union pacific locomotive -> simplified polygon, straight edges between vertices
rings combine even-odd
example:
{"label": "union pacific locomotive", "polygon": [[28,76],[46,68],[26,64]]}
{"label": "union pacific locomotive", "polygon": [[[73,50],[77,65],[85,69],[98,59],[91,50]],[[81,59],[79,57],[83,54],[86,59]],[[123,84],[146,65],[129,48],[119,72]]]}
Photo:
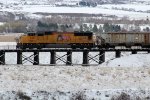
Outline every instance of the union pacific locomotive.
{"label": "union pacific locomotive", "polygon": [[146,32],[113,32],[102,34],[101,34],[98,36],[97,36],[91,32],[38,32],[36,33],[30,33],[22,35],[17,41],[17,48],[23,49],[30,48],[28,49],[35,48],[39,48],[37,49],[46,48],[96,48],[94,47],[103,48],[113,48],[117,46],[124,46],[128,47],[135,46],[139,46],[149,48],[150,46],[150,33]]}
{"label": "union pacific locomotive", "polygon": [[76,47],[81,48],[92,48],[95,44],[95,40],[97,39],[94,39],[95,37],[92,32],[38,32],[36,33],[30,33],[23,35],[18,39],[17,44],[17,48],[25,49],[27,48],[31,49],[29,48],[40,48],[38,49],[43,48],[78,48]]}

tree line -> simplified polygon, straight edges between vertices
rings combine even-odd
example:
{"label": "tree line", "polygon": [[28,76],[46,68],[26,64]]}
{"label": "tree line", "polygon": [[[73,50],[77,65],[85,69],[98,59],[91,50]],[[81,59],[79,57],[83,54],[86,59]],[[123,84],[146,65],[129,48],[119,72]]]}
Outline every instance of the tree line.
{"label": "tree line", "polygon": [[73,30],[78,31],[88,31],[97,33],[112,32],[117,32],[121,31],[121,27],[119,25],[115,25],[106,23],[102,26],[103,25],[99,25],[93,24],[95,25],[89,24],[90,25],[86,24],[83,24],[79,26],[81,27],[76,27],[70,24],[60,25],[56,23],[50,23],[46,24],[48,23],[44,23],[40,21],[39,21],[37,25],[37,30],[40,31],[64,31],[62,32],[69,31],[75,31]]}
{"label": "tree line", "polygon": [[70,31],[68,32],[75,31],[88,31],[96,33],[100,34],[99,33],[116,32],[124,31],[137,32],[143,31],[146,32],[150,32],[150,28],[148,27],[141,29],[140,26],[135,26],[137,25],[132,26],[128,26],[128,25],[121,26],[117,24],[103,23],[105,24],[91,24],[87,23],[86,25],[86,23],[82,24],[62,24],[47,22],[41,21],[35,22],[37,21],[32,21],[30,24],[30,21],[24,21],[18,20],[20,21],[14,21],[5,23],[2,25],[0,25],[0,32],[3,33],[24,33],[30,31],[30,32],[37,31],[60,31],[65,32]]}

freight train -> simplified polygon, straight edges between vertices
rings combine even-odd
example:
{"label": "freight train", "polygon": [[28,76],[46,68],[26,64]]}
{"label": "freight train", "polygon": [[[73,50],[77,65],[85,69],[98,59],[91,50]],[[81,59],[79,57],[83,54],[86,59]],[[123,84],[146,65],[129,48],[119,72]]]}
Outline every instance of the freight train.
{"label": "freight train", "polygon": [[117,46],[124,46],[129,47],[133,46],[150,47],[150,33],[146,32],[111,32],[98,35],[93,34],[95,33],[89,32],[40,32],[34,33],[34,32],[32,33],[24,34],[17,39],[17,48],[23,49],[30,48],[28,49],[37,48],[39,49],[44,48],[113,48]]}

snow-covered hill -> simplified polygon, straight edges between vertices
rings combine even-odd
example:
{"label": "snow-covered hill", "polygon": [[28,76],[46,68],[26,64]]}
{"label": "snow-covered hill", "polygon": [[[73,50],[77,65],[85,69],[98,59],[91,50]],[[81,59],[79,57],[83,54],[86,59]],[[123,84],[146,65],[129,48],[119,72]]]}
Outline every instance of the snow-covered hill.
{"label": "snow-covered hill", "polygon": [[[36,15],[35,18],[37,15],[38,18],[38,15],[35,14],[38,13],[42,13],[40,14],[49,13],[47,14],[54,13],[76,13],[74,14],[78,13],[79,15],[79,13],[88,14],[103,14],[105,16],[110,15],[114,15],[120,17],[118,18],[122,17],[127,16],[130,18],[135,19],[145,19],[150,16],[150,12],[149,14],[150,9],[148,5],[121,5],[121,6],[117,5],[104,5],[93,8],[89,7],[54,7],[50,5],[26,5],[22,6],[20,5],[16,5],[18,6],[13,6],[1,7],[0,11],[4,12],[4,11],[8,12],[17,13],[21,13],[26,15],[27,16],[31,16]],[[122,6],[125,8],[123,9],[118,9]],[[133,9],[129,9],[128,8],[129,6],[131,6],[129,7]],[[141,8],[141,10],[138,9]],[[120,7],[117,7],[118,6]],[[128,10],[125,10],[126,9]]]}
{"label": "snow-covered hill", "polygon": [[[116,0],[100,0],[101,1],[106,2],[102,4],[97,2],[99,2],[99,0],[94,0],[91,1],[94,2],[98,4],[96,7],[82,7],[78,5],[76,4],[78,4],[80,0],[11,0],[7,1],[3,0],[0,0],[0,11],[3,12],[10,12],[16,14],[20,13],[30,17],[43,17],[43,15],[41,16],[38,15],[40,14],[34,14],[37,13],[49,13],[47,14],[54,13],[77,13],[96,14],[101,14],[105,16],[110,15],[114,15],[120,17],[128,16],[129,18],[136,19],[145,19],[150,16],[150,6],[149,8],[150,1],[148,0],[143,1],[141,0],[119,0],[119,2],[123,2],[122,4],[118,4],[118,1]],[[91,2],[90,0],[84,0],[90,2]]]}
{"label": "snow-covered hill", "polygon": [[97,4],[101,3],[106,4],[112,3],[110,4],[117,4],[122,3],[126,4],[126,3],[130,4],[131,3],[135,3],[139,4],[140,3],[145,4],[149,4],[150,2],[150,0],[10,0],[8,1],[4,0],[0,0],[0,3],[7,4],[13,4],[11,3],[20,4],[18,3],[23,4],[54,4],[59,2],[64,3],[71,3],[75,2],[78,3],[79,1],[94,2],[99,3]]}

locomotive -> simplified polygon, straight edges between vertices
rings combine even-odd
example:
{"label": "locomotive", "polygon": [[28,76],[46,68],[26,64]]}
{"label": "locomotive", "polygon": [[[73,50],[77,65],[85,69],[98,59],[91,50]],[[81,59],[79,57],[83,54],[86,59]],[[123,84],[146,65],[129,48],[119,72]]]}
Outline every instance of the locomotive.
{"label": "locomotive", "polygon": [[22,49],[30,48],[28,49],[37,48],[39,49],[44,48],[114,48],[117,46],[126,46],[124,47],[138,46],[150,48],[150,33],[146,32],[111,32],[97,35],[97,37],[94,33],[90,32],[35,32],[32,33],[28,33],[23,35],[18,38],[17,43],[17,48]]}
{"label": "locomotive", "polygon": [[35,33],[29,33],[25,34],[18,38],[17,43],[17,48],[23,49],[30,48],[28,49],[35,48],[39,48],[37,49],[46,48],[86,48],[84,47],[89,48],[91,48],[95,46],[95,39],[96,41],[95,37],[92,32],[39,32]]}

